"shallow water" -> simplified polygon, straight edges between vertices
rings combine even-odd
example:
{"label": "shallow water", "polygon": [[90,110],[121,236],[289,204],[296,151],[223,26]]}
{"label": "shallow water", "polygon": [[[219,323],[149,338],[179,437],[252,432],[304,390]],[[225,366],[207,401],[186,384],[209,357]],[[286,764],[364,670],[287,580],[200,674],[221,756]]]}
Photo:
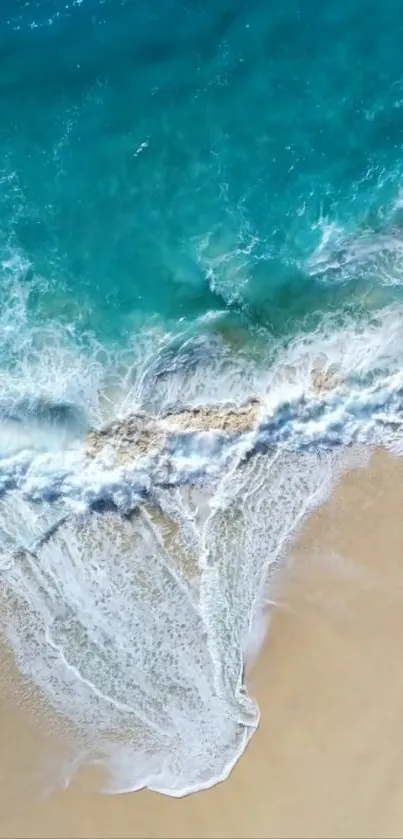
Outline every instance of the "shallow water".
{"label": "shallow water", "polygon": [[[51,711],[68,719],[78,743],[73,770],[95,764],[107,769],[109,792],[148,786],[177,796],[225,778],[257,726],[260,712],[243,687],[244,662],[257,650],[272,571],[303,517],[326,496],[349,460],[344,450],[358,443],[385,445],[400,454],[403,392],[402,97],[400,4],[287,2],[277,11],[261,2],[198,4],[75,0],[66,4],[42,1],[2,7],[0,19],[1,88],[0,111],[0,421],[0,504],[2,631],[24,677],[34,682]],[[87,432],[141,410],[152,416],[189,405],[245,402],[259,399],[259,422],[251,434],[230,438],[211,434],[174,437],[168,463],[148,460],[122,468],[108,458],[90,465],[83,449]]]}

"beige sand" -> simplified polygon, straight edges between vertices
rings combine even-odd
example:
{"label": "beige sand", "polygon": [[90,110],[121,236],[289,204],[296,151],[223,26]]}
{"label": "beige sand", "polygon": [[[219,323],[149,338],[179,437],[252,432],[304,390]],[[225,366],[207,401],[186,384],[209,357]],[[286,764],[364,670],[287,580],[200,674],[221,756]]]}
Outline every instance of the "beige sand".
{"label": "beige sand", "polygon": [[[252,676],[252,689],[259,700],[262,713],[261,727],[228,781],[209,791],[177,801],[146,792],[118,797],[95,796],[74,788],[30,809],[22,817],[0,824],[0,837],[143,837],[233,837],[402,837],[403,829],[403,463],[378,452],[368,469],[348,474],[328,504],[311,518],[297,540],[277,595],[279,604],[273,616],[269,639]],[[2,727],[12,728],[14,716],[10,708],[2,713]],[[9,756],[2,751],[3,770]]]}

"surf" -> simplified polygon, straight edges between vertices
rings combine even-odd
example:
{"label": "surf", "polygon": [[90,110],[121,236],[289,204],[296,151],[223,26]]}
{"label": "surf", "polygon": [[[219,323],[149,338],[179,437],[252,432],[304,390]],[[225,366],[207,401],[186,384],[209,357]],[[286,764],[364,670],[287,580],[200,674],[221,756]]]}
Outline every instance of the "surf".
{"label": "surf", "polygon": [[208,3],[199,11],[161,3],[157,13],[146,3],[51,2],[4,9],[0,22],[0,47],[3,60],[0,195],[0,621],[3,637],[26,685],[34,686],[58,731],[62,719],[68,728],[69,755],[56,783],[71,783],[87,768],[101,769],[103,791],[115,793],[145,787],[176,797],[213,785],[227,777],[259,725],[259,712],[244,675],[264,638],[270,615],[274,582],[290,543],[309,514],[324,501],[345,469],[365,463],[373,447],[383,446],[400,455],[403,387],[400,114],[400,4],[375,5],[364,27],[360,4],[274,9],[256,1],[227,11]]}
{"label": "surf", "polygon": [[[320,332],[301,334],[270,357],[270,364],[250,353],[228,354],[224,340],[214,337],[215,354],[211,359],[211,375],[206,378],[205,357],[199,336],[175,335],[175,356],[164,352],[171,338],[151,333],[141,375],[124,376],[135,384],[116,404],[113,420],[109,396],[107,421],[99,420],[98,407],[103,401],[97,388],[95,405],[87,405],[86,421],[64,401],[58,405],[42,396],[28,402],[19,376],[20,394],[11,411],[9,399],[3,402],[2,426],[13,422],[29,428],[26,417],[35,417],[29,442],[1,454],[0,471],[2,482],[1,510],[3,631],[25,676],[36,681],[49,705],[69,719],[79,741],[86,746],[82,766],[103,765],[111,777],[104,790],[149,788],[177,797],[225,779],[258,725],[259,712],[244,683],[245,665],[263,639],[271,582],[291,539],[310,512],[328,496],[344,469],[366,460],[357,444],[385,445],[399,451],[403,386],[401,330],[403,311],[391,306],[363,328],[352,321],[339,330],[324,321]],[[166,364],[167,372],[154,378],[153,413],[149,411],[149,379]],[[216,401],[216,386],[227,382],[227,400]],[[65,347],[61,344],[52,354],[59,371]],[[40,353],[34,363],[44,363]]]}

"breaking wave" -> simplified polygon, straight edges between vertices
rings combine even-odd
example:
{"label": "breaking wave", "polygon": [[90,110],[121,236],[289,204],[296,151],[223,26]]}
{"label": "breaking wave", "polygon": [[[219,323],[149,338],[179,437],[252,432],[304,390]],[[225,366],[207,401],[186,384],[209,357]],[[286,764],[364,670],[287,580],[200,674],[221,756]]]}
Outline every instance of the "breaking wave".
{"label": "breaking wave", "polygon": [[325,317],[315,332],[301,333],[281,346],[241,346],[236,350],[213,316],[170,334],[154,322],[136,343],[114,352],[61,326],[47,331],[26,326],[20,352],[2,370],[0,410],[1,624],[23,674],[38,685],[51,708],[69,719],[80,746],[80,766],[104,767],[103,789],[113,792],[146,787],[177,797],[225,779],[258,725],[259,709],[245,686],[244,669],[263,639],[271,579],[288,543],[307,514],[328,495],[342,471],[363,456],[358,444],[385,445],[400,453],[403,386],[403,309],[396,304],[360,323],[351,319],[340,325]]}

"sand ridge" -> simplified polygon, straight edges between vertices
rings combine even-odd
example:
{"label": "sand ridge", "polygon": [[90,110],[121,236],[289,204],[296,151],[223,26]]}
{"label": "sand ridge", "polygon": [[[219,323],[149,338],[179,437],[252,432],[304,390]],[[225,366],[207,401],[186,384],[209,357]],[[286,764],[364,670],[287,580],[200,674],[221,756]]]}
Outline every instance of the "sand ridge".
{"label": "sand ridge", "polygon": [[204,405],[188,407],[165,414],[160,417],[151,416],[143,412],[133,413],[121,420],[116,420],[100,430],[90,430],[86,440],[86,451],[89,457],[94,458],[102,454],[106,447],[111,447],[120,463],[158,454],[163,454],[169,438],[182,434],[197,434],[205,432],[227,435],[237,435],[251,430],[258,425],[260,406],[258,400],[253,400],[242,406],[227,405]]}

